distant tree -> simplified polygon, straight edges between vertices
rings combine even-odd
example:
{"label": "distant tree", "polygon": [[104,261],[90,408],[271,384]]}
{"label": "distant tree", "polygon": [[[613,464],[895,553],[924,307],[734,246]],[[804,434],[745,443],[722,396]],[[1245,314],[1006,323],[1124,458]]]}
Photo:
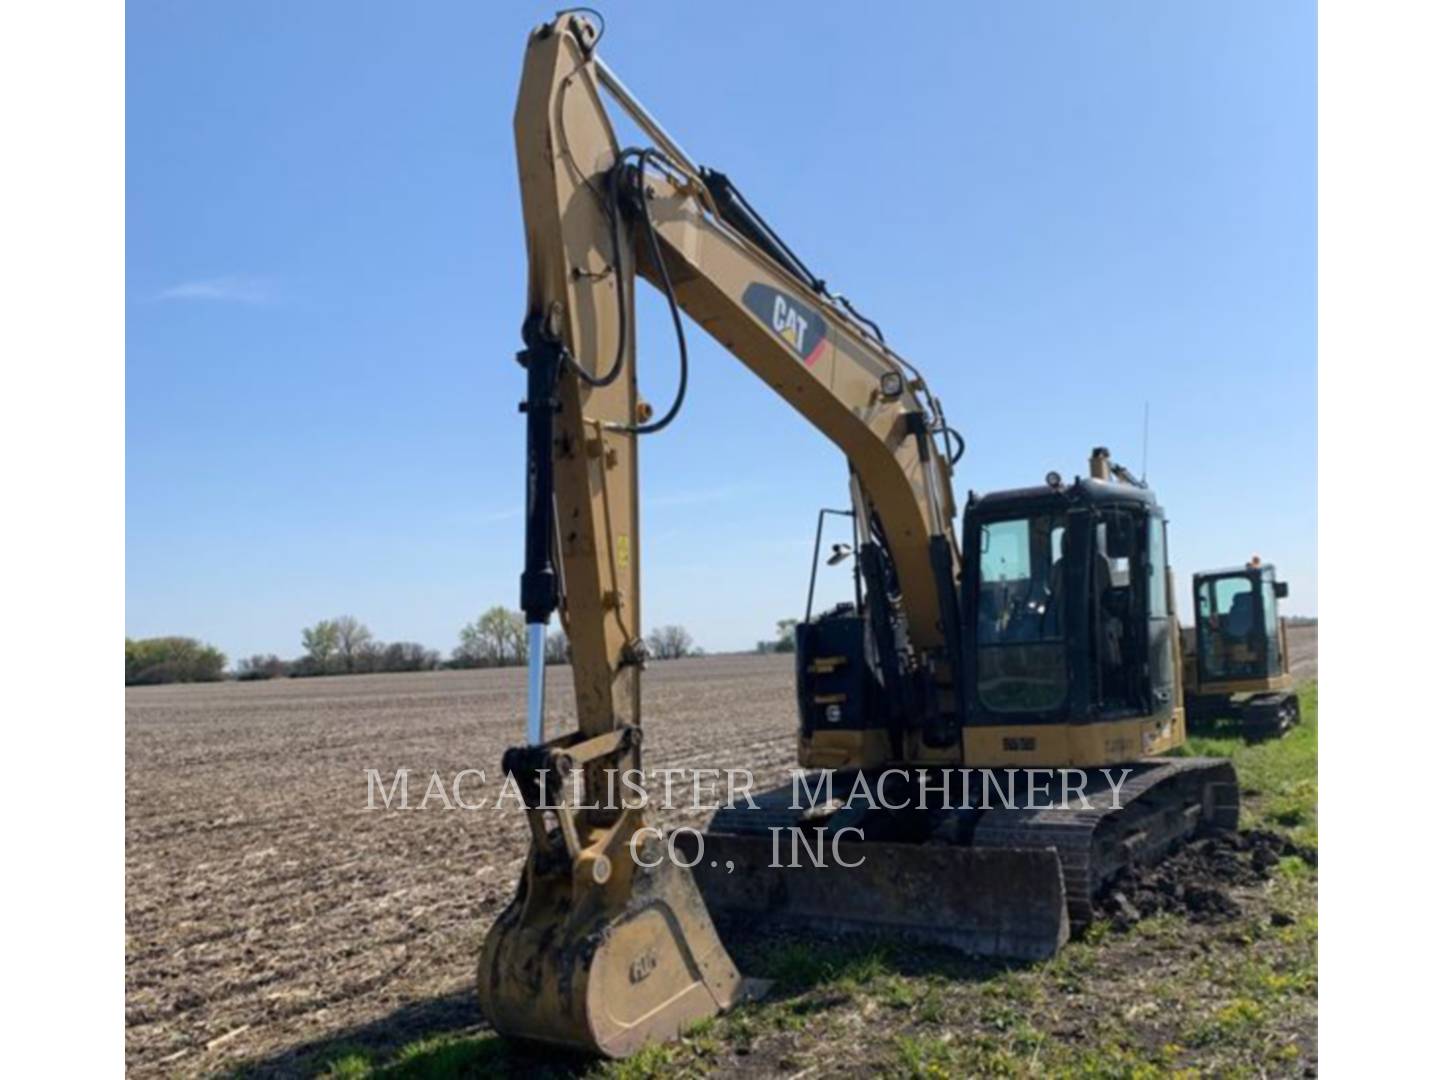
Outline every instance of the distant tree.
{"label": "distant tree", "polygon": [[439,653],[414,642],[396,642],[385,646],[381,657],[379,670],[394,672],[409,671],[425,671],[432,670],[438,666],[440,661]]}
{"label": "distant tree", "polygon": [[173,636],[138,640],[125,638],[126,685],[146,685],[171,683],[219,681],[223,676],[227,657],[217,649],[190,637]]}
{"label": "distant tree", "polygon": [[494,606],[486,611],[477,621],[478,636],[483,645],[483,652],[489,665],[502,665],[507,662],[509,651],[509,624],[510,612],[502,606]]}
{"label": "distant tree", "polygon": [[565,664],[570,662],[570,649],[568,639],[563,631],[557,630],[547,635],[545,650],[545,659],[547,664]]}
{"label": "distant tree", "polygon": [[238,662],[236,669],[236,678],[242,681],[271,679],[287,675],[291,666],[275,654],[255,654]]}
{"label": "distant tree", "polygon": [[777,635],[776,639],[768,641],[763,640],[756,643],[756,652],[764,654],[773,653],[793,653],[795,649],[795,628],[798,620],[792,619],[785,619],[777,621]]}
{"label": "distant tree", "polygon": [[498,605],[488,610],[472,623],[467,624],[460,630],[460,642],[452,655],[453,665],[463,667],[478,667],[503,666],[524,663],[526,659],[527,639],[523,615]]}
{"label": "distant tree", "polygon": [[798,620],[792,618],[779,620],[777,624],[777,638],[775,644],[774,651],[778,653],[794,653],[796,648],[795,635]]}
{"label": "distant tree", "polygon": [[506,611],[502,627],[502,636],[505,643],[504,654],[506,658],[505,662],[522,665],[528,662],[528,640],[527,627],[522,613],[517,611]]}
{"label": "distant tree", "polygon": [[478,619],[473,622],[465,624],[461,629],[459,635],[459,643],[452,653],[452,661],[456,666],[475,667],[492,665],[496,662],[497,644],[491,640],[485,629],[483,619]]}
{"label": "distant tree", "polygon": [[340,615],[331,621],[335,631],[335,649],[344,671],[350,673],[355,672],[357,662],[373,639],[370,629],[353,615]]}
{"label": "distant tree", "polygon": [[650,655],[659,660],[682,658],[689,655],[694,645],[693,638],[684,627],[676,625],[668,625],[654,628],[646,640]]}
{"label": "distant tree", "polygon": [[[380,672],[388,670],[385,666],[385,654],[387,646],[382,642],[372,638],[361,642],[352,648],[352,654],[347,673],[362,674]],[[345,664],[342,657],[341,664]]]}
{"label": "distant tree", "polygon": [[322,620],[314,626],[302,629],[302,644],[306,651],[305,663],[297,665],[297,674],[323,674],[330,670],[334,658],[339,648],[339,630],[333,620]]}

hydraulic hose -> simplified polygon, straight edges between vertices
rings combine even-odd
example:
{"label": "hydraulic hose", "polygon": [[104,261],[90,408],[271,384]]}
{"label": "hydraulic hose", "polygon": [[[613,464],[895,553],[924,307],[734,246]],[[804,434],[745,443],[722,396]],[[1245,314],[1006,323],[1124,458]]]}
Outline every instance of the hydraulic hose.
{"label": "hydraulic hose", "polygon": [[644,183],[646,163],[653,160],[669,165],[668,159],[656,149],[640,151],[637,181],[637,196],[640,206],[640,214],[645,230],[650,255],[657,268],[675,329],[678,351],[679,376],[676,394],[669,408],[659,419],[645,424],[627,426],[624,430],[640,435],[653,434],[667,427],[679,413],[686,395],[688,383],[688,350],[680,311],[666,263],[661,252],[650,210]]}

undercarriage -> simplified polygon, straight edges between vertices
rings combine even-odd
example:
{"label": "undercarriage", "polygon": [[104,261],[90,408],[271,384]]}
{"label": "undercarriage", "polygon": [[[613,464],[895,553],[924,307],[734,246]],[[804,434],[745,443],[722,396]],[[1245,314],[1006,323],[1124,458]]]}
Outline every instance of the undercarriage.
{"label": "undercarriage", "polygon": [[[1028,771],[987,772],[964,805],[886,809],[865,798],[837,798],[825,805],[797,805],[793,785],[756,797],[757,806],[719,810],[699,843],[684,845],[705,903],[722,927],[761,919],[816,931],[890,934],[983,955],[1030,959],[1047,958],[1093,918],[1093,901],[1123,869],[1157,861],[1192,836],[1238,825],[1239,795],[1233,764],[1223,759],[1146,759],[1133,766],[1083,771],[1083,782],[1059,788],[1058,797],[1027,801]],[[832,789],[853,796],[855,773],[834,776]],[[1019,805],[999,798],[998,785],[1020,793]],[[1049,780],[1047,795],[1055,792],[1053,770],[1037,770]],[[877,776],[861,785],[866,794],[878,790]],[[886,791],[891,806],[902,801]]]}

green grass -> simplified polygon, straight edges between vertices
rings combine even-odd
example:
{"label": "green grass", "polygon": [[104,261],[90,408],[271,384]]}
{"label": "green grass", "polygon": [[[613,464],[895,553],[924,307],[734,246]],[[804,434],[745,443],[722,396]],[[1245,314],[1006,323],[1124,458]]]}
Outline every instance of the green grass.
{"label": "green grass", "polygon": [[1297,843],[1312,847],[1318,846],[1317,796],[1318,726],[1318,686],[1313,681],[1300,688],[1302,723],[1280,738],[1250,745],[1237,738],[1192,737],[1180,753],[1189,756],[1222,756],[1234,759],[1245,796],[1251,796],[1242,815],[1242,828],[1262,827],[1288,834]]}
{"label": "green grass", "polygon": [[364,1050],[343,1052],[320,1065],[316,1074],[328,1080],[372,1080],[383,1077],[389,1080],[427,1080],[431,1078],[493,1075],[497,1069],[504,1069],[510,1056],[509,1045],[497,1035],[475,1037],[438,1036],[409,1044],[388,1061],[378,1061],[374,1055]]}
{"label": "green grass", "polygon": [[849,994],[870,985],[889,971],[892,949],[883,943],[865,943],[856,948],[827,949],[817,948],[813,942],[788,942],[763,959],[757,974],[774,982],[774,989],[782,993],[798,993],[823,985],[829,985],[838,992]]}
{"label": "green grass", "polygon": [[[562,1055],[545,1055],[543,1051],[515,1045],[496,1035],[439,1035],[412,1042],[391,1056],[359,1048],[343,1048],[331,1051],[313,1062],[307,1073],[325,1080],[441,1080],[445,1078],[476,1078],[497,1076],[570,1077],[594,1069],[591,1062]],[[634,1069],[615,1075],[631,1080],[662,1074],[644,1072],[646,1057],[642,1054],[624,1064]]]}
{"label": "green grass", "polygon": [[[1317,870],[1307,858],[1284,857],[1265,886],[1246,900],[1242,918],[1219,926],[1197,926],[1176,915],[1153,916],[1126,933],[1100,922],[1043,965],[1011,966],[876,942],[789,942],[770,948],[747,963],[747,972],[774,980],[770,997],[694,1025],[680,1041],[646,1048],[625,1062],[598,1063],[536,1055],[488,1034],[440,1037],[411,1044],[389,1058],[354,1050],[331,1055],[315,1072],[339,1080],[505,1075],[590,1077],[629,1080],[735,1073],[872,1073],[891,1077],[1044,1076],[1083,1078],[1295,1074],[1314,1061],[1318,966]],[[1241,828],[1273,829],[1304,848],[1317,846],[1318,694],[1313,682],[1301,690],[1304,723],[1280,739],[1248,746],[1238,738],[1194,738],[1181,753],[1233,758],[1245,797]]]}

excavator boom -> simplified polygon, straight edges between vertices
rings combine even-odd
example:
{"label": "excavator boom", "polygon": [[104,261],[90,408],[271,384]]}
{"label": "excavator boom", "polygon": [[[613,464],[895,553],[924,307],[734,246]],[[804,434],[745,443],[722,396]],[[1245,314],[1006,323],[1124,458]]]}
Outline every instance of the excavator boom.
{"label": "excavator boom", "polygon": [[[953,747],[958,643],[955,573],[959,566],[949,459],[935,443],[944,421],[917,372],[885,346],[871,327],[826,293],[720,174],[697,167],[594,53],[595,31],[581,15],[563,15],[531,35],[516,113],[516,135],[530,268],[524,359],[554,353],[541,367],[555,402],[552,424],[545,426],[547,389],[531,386],[526,580],[522,598],[528,624],[545,623],[561,600],[572,649],[580,730],[592,734],[639,718],[638,670],[643,656],[639,605],[638,452],[641,436],[664,427],[675,410],[657,422],[636,391],[634,285],[637,273],[662,290],[674,307],[684,356],[679,309],[732,352],[846,455],[867,534],[882,521],[886,561],[893,569],[905,639],[894,647],[927,683],[932,744],[947,734]],[[899,755],[892,746],[823,745],[801,751],[823,765],[875,765]],[[604,105],[607,95],[655,140],[658,148],[622,152]],[[553,504],[544,500],[548,435]]]}

